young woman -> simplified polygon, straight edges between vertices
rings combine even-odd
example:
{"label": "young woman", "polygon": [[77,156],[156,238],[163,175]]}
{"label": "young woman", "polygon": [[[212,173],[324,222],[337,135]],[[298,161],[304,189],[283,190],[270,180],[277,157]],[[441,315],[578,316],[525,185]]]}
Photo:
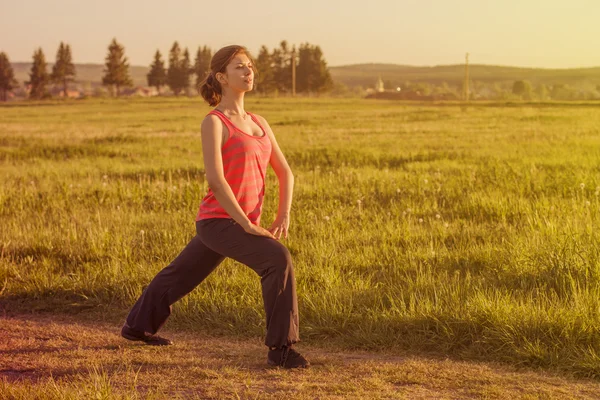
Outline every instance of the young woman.
{"label": "young woman", "polygon": [[[201,86],[201,95],[214,108],[202,122],[201,133],[205,171],[209,189],[200,206],[196,219],[196,235],[178,256],[154,278],[133,307],[120,333],[125,339],[142,341],[150,345],[170,345],[172,341],[155,335],[171,313],[171,305],[195,288],[228,256],[252,268],[261,278],[267,330],[265,343],[269,348],[267,358],[268,364],[288,368],[307,367],[310,363],[292,347],[299,339],[299,320],[293,263],[287,249],[279,240],[282,236],[287,239],[294,180],[292,173],[268,123],[263,117],[244,111],[244,95],[253,88],[255,69],[249,53],[243,46],[226,46],[215,53],[211,61],[211,71]],[[267,168],[270,163],[279,180],[279,205],[277,215],[269,230],[260,226]]]}

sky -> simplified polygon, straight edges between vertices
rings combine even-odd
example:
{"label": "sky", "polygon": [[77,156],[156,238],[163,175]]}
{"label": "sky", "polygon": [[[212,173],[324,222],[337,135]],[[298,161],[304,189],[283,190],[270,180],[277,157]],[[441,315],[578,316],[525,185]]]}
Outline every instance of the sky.
{"label": "sky", "polygon": [[600,66],[600,0],[323,0],[288,1],[284,0],[224,0],[220,1],[186,0],[103,0],[0,0],[0,50],[7,54],[11,62],[30,61],[35,48],[41,47],[49,62],[53,63],[60,41],[70,44],[75,63],[103,63],[109,44],[114,37],[123,45],[131,65],[149,66],[157,49],[166,57],[174,41],[189,49],[193,59],[198,46],[207,45],[214,50],[230,44],[243,44],[255,55],[263,44],[271,50],[284,40],[291,44],[309,43],[320,46],[329,66],[335,66],[364,63],[384,63],[429,66],[464,63],[466,51],[471,63],[523,67],[568,68]]}

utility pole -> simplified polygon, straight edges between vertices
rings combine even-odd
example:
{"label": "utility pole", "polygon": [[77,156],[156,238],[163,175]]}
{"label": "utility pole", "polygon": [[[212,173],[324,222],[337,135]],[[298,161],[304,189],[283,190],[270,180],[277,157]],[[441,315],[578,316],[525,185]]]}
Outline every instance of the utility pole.
{"label": "utility pole", "polygon": [[296,93],[296,52],[295,45],[292,51],[291,57],[292,71],[292,97],[295,97]]}
{"label": "utility pole", "polygon": [[468,102],[469,100],[469,53],[466,53],[465,58],[465,75],[463,88],[464,90],[463,97],[464,101]]}

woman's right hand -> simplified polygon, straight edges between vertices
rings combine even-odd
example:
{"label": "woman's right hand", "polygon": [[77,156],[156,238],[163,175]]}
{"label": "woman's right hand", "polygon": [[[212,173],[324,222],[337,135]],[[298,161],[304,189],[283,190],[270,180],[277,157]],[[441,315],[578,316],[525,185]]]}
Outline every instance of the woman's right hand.
{"label": "woman's right hand", "polygon": [[245,232],[246,232],[253,235],[259,236],[263,236],[271,238],[276,240],[275,236],[269,231],[266,229],[256,225],[249,223],[244,228]]}

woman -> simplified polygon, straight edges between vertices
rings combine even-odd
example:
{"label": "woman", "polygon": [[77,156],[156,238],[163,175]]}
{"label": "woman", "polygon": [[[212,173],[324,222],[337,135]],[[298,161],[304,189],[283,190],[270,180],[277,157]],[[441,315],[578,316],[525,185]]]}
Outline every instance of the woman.
{"label": "woman", "polygon": [[[265,119],[244,110],[244,95],[253,88],[255,69],[248,51],[244,47],[235,45],[221,48],[211,59],[211,71],[201,86],[201,95],[214,108],[202,122],[201,133],[205,170],[209,189],[200,206],[196,219],[196,235],[172,263],[160,272],[145,290],[132,309],[121,332],[126,339],[142,341],[151,345],[170,345],[172,341],[155,335],[171,313],[171,305],[195,288],[228,256],[252,268],[261,278],[267,330],[265,343],[269,348],[267,358],[268,364],[288,368],[307,367],[310,363],[291,346],[299,340],[298,309],[293,265],[287,248],[277,240],[282,237],[287,238],[290,216],[294,178],[269,125]],[[268,163],[272,166],[279,180],[279,205],[277,217],[269,229],[261,228],[260,222]]]}

